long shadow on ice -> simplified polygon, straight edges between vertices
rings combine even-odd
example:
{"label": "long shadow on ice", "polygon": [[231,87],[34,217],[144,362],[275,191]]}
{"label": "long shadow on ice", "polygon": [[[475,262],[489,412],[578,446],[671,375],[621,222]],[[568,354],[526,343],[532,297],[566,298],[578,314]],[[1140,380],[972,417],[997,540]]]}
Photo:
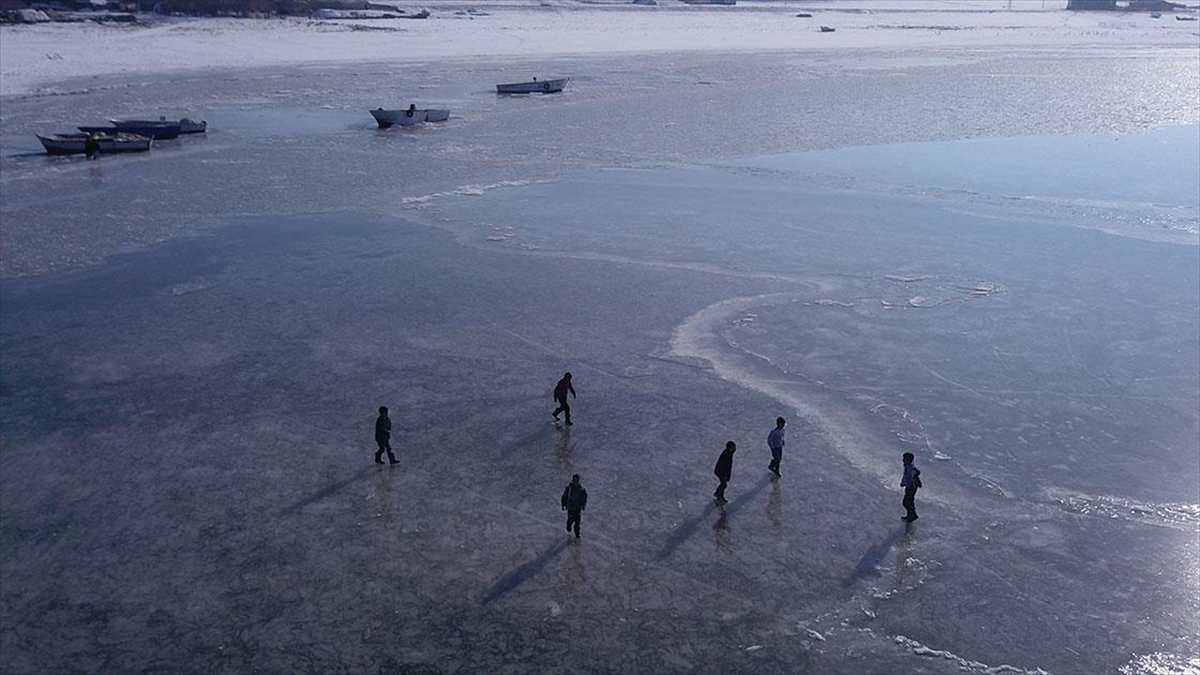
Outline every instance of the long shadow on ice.
{"label": "long shadow on ice", "polygon": [[908,524],[895,530],[884,540],[872,546],[864,553],[848,576],[841,582],[844,588],[850,587],[864,578],[880,576],[879,565],[890,550],[901,538],[908,538],[910,529]]}
{"label": "long shadow on ice", "polygon": [[[693,535],[699,527],[717,508],[715,502],[709,502],[700,514],[685,521],[676,527],[655,557],[656,560],[660,561],[670,556],[676,548]],[[770,480],[770,476],[765,476],[749,490],[730,502],[723,508],[721,519],[722,526],[727,528],[727,518],[743,506],[766,487]]]}
{"label": "long shadow on ice", "polygon": [[485,594],[481,601],[481,605],[486,605],[516,588],[518,586],[539,573],[552,560],[566,548],[567,544],[567,539],[561,539],[551,545],[534,559],[521,565],[500,577]]}
{"label": "long shadow on ice", "polygon": [[554,426],[548,423],[538,426],[537,430],[533,431],[525,436],[509,444],[500,451],[500,459],[508,459],[516,451],[541,444],[550,439],[554,432]]}
{"label": "long shadow on ice", "polygon": [[309,496],[302,499],[279,511],[281,516],[291,515],[312,504],[322,500],[336,493],[349,484],[364,478],[372,472],[372,467],[368,466],[345,479],[328,484]]}

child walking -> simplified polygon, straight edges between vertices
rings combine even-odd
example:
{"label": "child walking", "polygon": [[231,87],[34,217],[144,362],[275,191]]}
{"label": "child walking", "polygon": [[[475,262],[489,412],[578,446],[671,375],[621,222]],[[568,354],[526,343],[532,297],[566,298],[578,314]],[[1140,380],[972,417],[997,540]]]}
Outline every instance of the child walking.
{"label": "child walking", "polygon": [[901,484],[904,489],[904,496],[902,504],[906,511],[902,519],[910,523],[919,518],[915,510],[915,496],[918,490],[922,485],[920,478],[921,471],[915,466],[913,453],[907,452],[902,455],[904,469]]}

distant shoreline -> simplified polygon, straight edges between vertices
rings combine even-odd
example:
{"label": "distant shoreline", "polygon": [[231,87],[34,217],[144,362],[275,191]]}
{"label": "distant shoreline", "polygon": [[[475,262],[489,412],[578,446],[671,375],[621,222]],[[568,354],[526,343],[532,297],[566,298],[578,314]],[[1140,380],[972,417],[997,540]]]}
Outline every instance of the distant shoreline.
{"label": "distant shoreline", "polygon": [[[1041,11],[1041,0],[1013,0],[1019,11],[1005,11],[1006,0],[979,0],[967,11],[962,4],[924,0],[902,5],[847,0],[807,8],[808,3],[759,2],[731,7],[570,3],[544,5],[532,2],[487,3],[485,13],[466,13],[460,5],[429,5],[430,19],[415,21],[407,19],[213,18],[155,17],[153,21],[134,24],[63,23],[0,26],[0,95],[55,93],[54,83],[95,76],[148,75],[213,70],[379,62],[426,62],[432,60],[516,59],[674,52],[853,52],[867,50],[916,53],[943,50],[976,51],[1073,51],[1081,49],[1184,49],[1200,53],[1197,23],[1155,19],[1144,13]],[[837,31],[820,33],[822,24]]]}

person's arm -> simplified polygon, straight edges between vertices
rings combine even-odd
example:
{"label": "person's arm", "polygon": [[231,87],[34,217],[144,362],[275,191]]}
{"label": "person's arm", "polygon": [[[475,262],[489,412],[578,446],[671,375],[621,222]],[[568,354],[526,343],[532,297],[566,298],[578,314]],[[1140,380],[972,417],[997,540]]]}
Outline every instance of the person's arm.
{"label": "person's arm", "polygon": [[577,397],[573,385],[569,384],[568,389],[573,397]]}
{"label": "person's arm", "polygon": [[587,500],[587,490],[581,487],[580,490],[581,495],[580,498],[580,509],[581,511],[586,508]]}
{"label": "person's arm", "polygon": [[564,491],[561,500],[561,506],[564,511],[567,507],[568,501],[568,497],[570,486],[568,486]]}

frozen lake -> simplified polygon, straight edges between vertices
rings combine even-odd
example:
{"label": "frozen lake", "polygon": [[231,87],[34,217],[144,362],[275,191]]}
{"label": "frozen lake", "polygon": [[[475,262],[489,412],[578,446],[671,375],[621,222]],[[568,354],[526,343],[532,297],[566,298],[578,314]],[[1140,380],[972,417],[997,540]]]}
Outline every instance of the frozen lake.
{"label": "frozen lake", "polygon": [[[1195,53],[1020,57],[931,53],[893,66],[883,52],[807,60],[755,55],[533,60],[518,70],[574,77],[562,96],[497,98],[489,88],[513,71],[478,64],[309,68],[155,80],[110,78],[67,84],[74,94],[6,98],[0,116],[0,319],[0,670],[7,672],[918,672],[1189,672],[1200,667],[1200,116]],[[207,118],[209,135],[157,144],[150,156],[65,159],[42,156],[32,132],[159,112]],[[452,108],[449,123],[378,131],[366,110],[410,101]],[[591,495],[580,542],[565,536],[558,495],[576,471]],[[924,479],[914,526],[900,523],[900,455],[914,451]],[[378,405],[391,407],[400,466],[376,467],[371,427]],[[565,369],[575,373],[574,427],[552,427],[550,389]],[[739,442],[726,506],[714,505],[712,464],[727,439]],[[790,419],[781,480],[769,480],[765,437],[777,414]]]}

